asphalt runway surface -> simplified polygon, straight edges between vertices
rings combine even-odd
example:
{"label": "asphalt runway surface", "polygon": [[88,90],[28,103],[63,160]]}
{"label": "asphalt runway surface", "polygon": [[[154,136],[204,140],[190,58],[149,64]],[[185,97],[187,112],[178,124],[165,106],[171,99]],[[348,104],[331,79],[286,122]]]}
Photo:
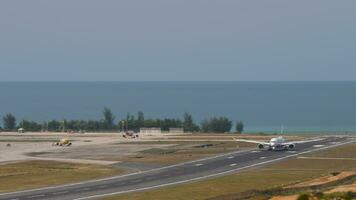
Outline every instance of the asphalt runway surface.
{"label": "asphalt runway surface", "polygon": [[276,162],[303,154],[329,148],[333,148],[339,146],[350,143],[355,142],[355,138],[343,137],[324,137],[316,141],[296,145],[295,149],[286,151],[251,150],[234,152],[209,158],[199,160],[146,171],[132,174],[85,182],[60,186],[43,188],[39,189],[0,194],[0,200],[38,200],[42,199],[59,200],[69,200],[100,199],[107,196],[152,189],[166,186],[186,183],[220,176],[238,172],[238,171],[252,168]]}

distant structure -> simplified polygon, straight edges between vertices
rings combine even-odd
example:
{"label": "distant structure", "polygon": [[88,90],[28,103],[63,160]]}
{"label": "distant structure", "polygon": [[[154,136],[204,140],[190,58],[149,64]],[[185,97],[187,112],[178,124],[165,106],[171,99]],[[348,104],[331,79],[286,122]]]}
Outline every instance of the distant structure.
{"label": "distant structure", "polygon": [[184,133],[184,129],[182,128],[169,128],[169,133],[180,134]]}
{"label": "distant structure", "polygon": [[150,135],[154,135],[171,134],[182,134],[184,133],[184,129],[182,128],[169,128],[169,131],[162,131],[162,129],[158,127],[155,127],[151,128],[140,128],[140,135],[144,136],[145,135],[149,136]]}
{"label": "distant structure", "polygon": [[23,128],[19,128],[18,131],[18,133],[24,133],[25,131],[25,129]]}
{"label": "distant structure", "polygon": [[145,135],[161,135],[162,133],[162,132],[161,128],[154,127],[152,128],[140,128],[140,134]]}

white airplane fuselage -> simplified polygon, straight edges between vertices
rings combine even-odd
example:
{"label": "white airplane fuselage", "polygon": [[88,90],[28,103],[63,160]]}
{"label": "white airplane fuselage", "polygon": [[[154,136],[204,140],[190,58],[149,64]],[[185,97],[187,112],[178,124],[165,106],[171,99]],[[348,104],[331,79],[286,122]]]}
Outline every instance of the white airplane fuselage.
{"label": "white airplane fuselage", "polygon": [[280,137],[272,138],[269,142],[257,141],[255,140],[239,139],[234,138],[232,139],[238,142],[245,142],[257,144],[257,146],[259,149],[263,149],[265,148],[269,150],[290,150],[295,148],[296,144],[300,144],[309,142],[313,142],[322,140],[322,138],[318,138],[306,140],[296,141],[286,141],[281,135]]}
{"label": "white airplane fuselage", "polygon": [[[276,137],[278,138],[273,138],[270,140],[268,145],[267,146],[269,150],[280,150],[293,149],[295,146],[295,144],[287,143],[289,144],[287,144],[285,139],[282,137]],[[263,147],[264,149],[264,145],[262,144],[258,146],[260,147],[259,148]]]}

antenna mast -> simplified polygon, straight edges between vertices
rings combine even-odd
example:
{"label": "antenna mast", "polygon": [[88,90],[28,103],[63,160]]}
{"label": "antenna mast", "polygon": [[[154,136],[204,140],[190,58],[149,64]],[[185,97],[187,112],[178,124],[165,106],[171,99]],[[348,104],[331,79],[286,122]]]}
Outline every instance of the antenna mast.
{"label": "antenna mast", "polygon": [[284,133],[284,127],[285,126],[281,125],[281,130],[280,134],[283,135]]}

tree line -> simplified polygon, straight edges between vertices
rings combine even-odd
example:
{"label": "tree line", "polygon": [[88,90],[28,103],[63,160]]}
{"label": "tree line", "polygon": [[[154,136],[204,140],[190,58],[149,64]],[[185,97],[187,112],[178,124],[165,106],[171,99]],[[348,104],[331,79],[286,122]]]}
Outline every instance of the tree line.
{"label": "tree line", "polygon": [[[126,118],[116,121],[115,120],[115,116],[109,108],[104,108],[103,113],[103,118],[100,120],[57,120],[45,121],[41,123],[29,120],[21,120],[18,124],[16,117],[10,113],[6,114],[2,119],[2,127],[0,124],[0,130],[11,131],[15,131],[20,128],[22,128],[27,131],[39,132],[40,131],[63,132],[78,132],[82,131],[89,132],[106,132],[119,131],[132,130],[139,133],[140,128],[151,128],[156,127],[160,128],[164,131],[168,131],[171,128],[183,128],[184,132],[195,132],[220,133],[231,132],[233,124],[231,120],[226,117],[213,117],[205,120],[198,124],[193,120],[192,114],[185,112],[182,119],[167,118],[161,119],[146,119],[143,112],[139,111],[136,116],[129,113],[127,113]],[[242,133],[244,129],[244,125],[242,121],[236,121],[235,133]]]}

